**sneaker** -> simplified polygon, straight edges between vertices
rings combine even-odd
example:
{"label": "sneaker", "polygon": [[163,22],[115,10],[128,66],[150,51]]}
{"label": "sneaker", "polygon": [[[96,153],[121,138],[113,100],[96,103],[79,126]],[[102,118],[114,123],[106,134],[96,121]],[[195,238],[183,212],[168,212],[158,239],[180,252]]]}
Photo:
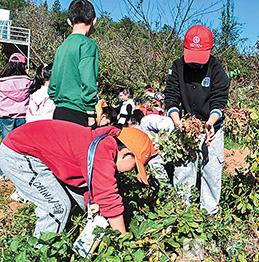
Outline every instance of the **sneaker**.
{"label": "sneaker", "polygon": [[10,197],[12,200],[23,203],[28,203],[29,201],[23,197],[21,193],[20,193],[16,190],[15,190]]}
{"label": "sneaker", "polygon": [[0,181],[5,181],[10,180],[5,176],[0,174]]}

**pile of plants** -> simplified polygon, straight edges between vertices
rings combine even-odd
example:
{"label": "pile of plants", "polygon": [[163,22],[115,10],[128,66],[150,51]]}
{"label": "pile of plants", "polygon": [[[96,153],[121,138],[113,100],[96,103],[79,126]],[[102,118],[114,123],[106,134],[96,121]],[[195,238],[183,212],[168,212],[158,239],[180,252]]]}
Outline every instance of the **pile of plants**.
{"label": "pile of plants", "polygon": [[186,116],[182,120],[181,127],[170,133],[169,132],[161,131],[158,134],[158,148],[161,154],[164,163],[172,163],[176,165],[180,165],[187,162],[187,161],[195,159],[201,143],[201,136],[205,134],[205,123],[198,119],[193,116],[191,117]]}

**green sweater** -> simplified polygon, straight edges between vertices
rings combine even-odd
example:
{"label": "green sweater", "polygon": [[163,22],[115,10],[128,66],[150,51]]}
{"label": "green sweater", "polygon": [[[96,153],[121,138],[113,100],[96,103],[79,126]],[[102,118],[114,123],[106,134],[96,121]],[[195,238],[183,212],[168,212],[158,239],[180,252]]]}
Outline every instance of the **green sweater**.
{"label": "green sweater", "polygon": [[58,49],[55,56],[48,93],[50,97],[54,102],[57,107],[64,107],[83,112],[90,110],[95,110],[95,106],[97,102],[97,81],[99,58],[98,48],[96,42],[89,38],[81,34],[70,34]]}

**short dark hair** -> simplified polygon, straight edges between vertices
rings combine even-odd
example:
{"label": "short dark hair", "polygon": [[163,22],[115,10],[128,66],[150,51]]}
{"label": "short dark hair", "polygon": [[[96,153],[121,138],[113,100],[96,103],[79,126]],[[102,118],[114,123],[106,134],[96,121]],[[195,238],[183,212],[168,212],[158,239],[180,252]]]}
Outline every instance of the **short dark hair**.
{"label": "short dark hair", "polygon": [[105,114],[107,119],[109,119],[111,122],[111,124],[117,123],[117,115],[118,115],[115,109],[111,106],[105,106],[107,107],[103,107],[103,109],[101,110],[103,110],[102,114]]}
{"label": "short dark hair", "polygon": [[86,0],[73,0],[70,4],[67,15],[69,20],[71,21],[72,25],[80,23],[84,23],[88,25],[91,24],[91,23],[96,16],[96,13],[93,4]]}
{"label": "short dark hair", "polygon": [[138,124],[140,124],[142,118],[145,116],[143,112],[139,109],[135,109],[133,112],[133,113],[130,118],[131,123],[135,125]]}
{"label": "short dark hair", "polygon": [[124,148],[128,148],[116,137],[115,136],[116,143],[117,141],[118,151],[120,151]]}
{"label": "short dark hair", "polygon": [[126,95],[127,94],[131,99],[133,97],[134,93],[132,89],[133,88],[127,87],[129,88],[121,88],[119,91],[120,94],[121,92],[125,94]]}
{"label": "short dark hair", "polygon": [[53,63],[49,63],[51,64],[41,64],[36,70],[32,85],[31,84],[30,92],[31,94],[35,92],[39,89],[40,89],[42,85],[44,85],[46,81],[50,80]]}

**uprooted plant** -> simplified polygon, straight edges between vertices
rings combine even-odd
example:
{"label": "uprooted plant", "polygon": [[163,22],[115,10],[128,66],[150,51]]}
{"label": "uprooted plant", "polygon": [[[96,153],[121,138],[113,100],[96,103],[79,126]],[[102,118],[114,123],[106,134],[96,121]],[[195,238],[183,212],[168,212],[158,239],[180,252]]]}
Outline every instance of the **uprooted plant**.
{"label": "uprooted plant", "polygon": [[185,163],[190,160],[196,159],[199,149],[201,142],[201,137],[205,132],[205,125],[202,121],[195,117],[188,117],[188,116],[182,119],[182,126],[174,131],[170,133],[169,132],[161,131],[158,134],[159,139],[158,142],[158,147],[162,157],[165,163],[171,162],[176,165],[179,165]]}

